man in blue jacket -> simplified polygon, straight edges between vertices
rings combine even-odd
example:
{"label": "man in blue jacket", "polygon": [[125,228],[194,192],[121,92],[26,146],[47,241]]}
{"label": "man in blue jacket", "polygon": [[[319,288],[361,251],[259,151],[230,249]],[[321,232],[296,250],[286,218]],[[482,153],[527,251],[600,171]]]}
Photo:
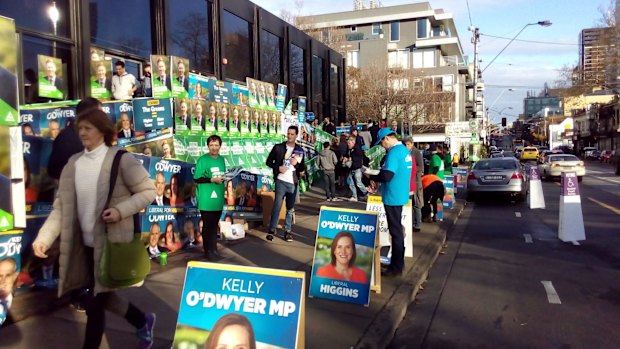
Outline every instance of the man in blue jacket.
{"label": "man in blue jacket", "polygon": [[383,128],[379,131],[377,144],[380,144],[387,152],[384,164],[378,175],[367,176],[372,180],[382,183],[381,192],[382,196],[382,200],[386,214],[388,229],[391,236],[392,253],[391,262],[388,268],[382,271],[382,274],[388,276],[401,276],[404,269],[404,254],[405,250],[404,241],[404,230],[401,221],[403,206],[407,204],[409,200],[409,191],[402,188],[409,188],[412,168],[412,158],[408,149],[397,139],[396,134],[392,129],[387,128]]}
{"label": "man in blue jacket", "polygon": [[303,149],[296,142],[299,130],[297,126],[289,126],[287,133],[287,141],[275,145],[272,149],[266,161],[266,165],[273,169],[275,185],[275,198],[272,210],[267,240],[272,241],[277,232],[276,230],[282,205],[283,200],[286,199],[286,215],[283,239],[288,242],[293,242],[293,236],[291,231],[294,208],[298,188],[299,178],[305,175],[306,168],[303,158]]}

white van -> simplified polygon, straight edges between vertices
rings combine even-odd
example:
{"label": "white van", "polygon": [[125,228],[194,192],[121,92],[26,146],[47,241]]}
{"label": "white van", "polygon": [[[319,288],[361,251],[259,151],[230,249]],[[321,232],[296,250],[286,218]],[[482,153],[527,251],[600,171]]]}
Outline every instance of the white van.
{"label": "white van", "polygon": [[597,147],[585,147],[583,148],[584,158],[586,158],[587,159],[591,154],[593,151],[597,151],[598,150]]}

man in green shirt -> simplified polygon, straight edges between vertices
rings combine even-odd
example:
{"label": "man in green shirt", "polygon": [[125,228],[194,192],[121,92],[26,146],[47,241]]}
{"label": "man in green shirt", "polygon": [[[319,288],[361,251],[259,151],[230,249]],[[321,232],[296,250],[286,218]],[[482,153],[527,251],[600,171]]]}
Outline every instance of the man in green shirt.
{"label": "man in green shirt", "polygon": [[431,154],[429,169],[429,173],[437,175],[440,179],[444,180],[444,162],[442,158],[438,153],[437,146],[433,144],[429,148],[429,152],[430,150]]}
{"label": "man in green shirt", "polygon": [[222,142],[222,139],[217,135],[212,135],[207,140],[207,144],[209,149],[209,153],[202,155],[197,161],[194,174],[194,180],[197,184],[196,195],[197,199],[197,206],[200,211],[203,224],[202,232],[203,242],[203,246],[207,259],[212,262],[220,260],[222,257],[217,250],[217,229],[224,205],[225,177],[226,168],[224,158],[219,154]]}

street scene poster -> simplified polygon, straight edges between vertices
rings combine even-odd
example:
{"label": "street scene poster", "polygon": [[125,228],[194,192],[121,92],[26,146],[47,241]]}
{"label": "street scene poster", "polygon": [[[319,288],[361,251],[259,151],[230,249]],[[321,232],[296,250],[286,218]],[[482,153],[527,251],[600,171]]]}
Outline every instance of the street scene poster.
{"label": "street scene poster", "polygon": [[298,348],[303,339],[304,295],[305,273],[303,272],[219,264],[192,261],[188,263],[172,348],[220,348],[220,340],[227,338],[236,338],[231,348]]}
{"label": "street scene poster", "polygon": [[377,213],[357,210],[330,208],[323,206],[320,210],[309,296],[363,305],[367,306],[370,301],[370,283],[374,257],[374,252],[378,218]]}

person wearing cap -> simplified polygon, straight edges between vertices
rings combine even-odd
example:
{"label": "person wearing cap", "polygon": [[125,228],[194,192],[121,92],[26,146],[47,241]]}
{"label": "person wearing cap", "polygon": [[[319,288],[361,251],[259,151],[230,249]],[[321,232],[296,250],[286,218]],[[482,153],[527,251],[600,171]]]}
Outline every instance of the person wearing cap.
{"label": "person wearing cap", "polygon": [[442,180],[444,179],[444,172],[445,166],[443,158],[440,155],[439,150],[437,146],[433,144],[434,145],[430,145],[429,150],[431,154],[430,161],[429,170],[429,174],[434,174]]}
{"label": "person wearing cap", "polygon": [[391,237],[392,251],[391,263],[382,273],[387,276],[400,276],[404,268],[404,254],[405,250],[404,241],[404,233],[401,221],[402,213],[402,207],[408,203],[409,199],[409,191],[401,188],[409,188],[412,168],[412,157],[409,151],[397,138],[395,132],[388,128],[382,128],[378,134],[378,142],[386,151],[385,161],[378,175],[365,175],[372,180],[383,183],[381,193],[387,220],[388,229]]}

